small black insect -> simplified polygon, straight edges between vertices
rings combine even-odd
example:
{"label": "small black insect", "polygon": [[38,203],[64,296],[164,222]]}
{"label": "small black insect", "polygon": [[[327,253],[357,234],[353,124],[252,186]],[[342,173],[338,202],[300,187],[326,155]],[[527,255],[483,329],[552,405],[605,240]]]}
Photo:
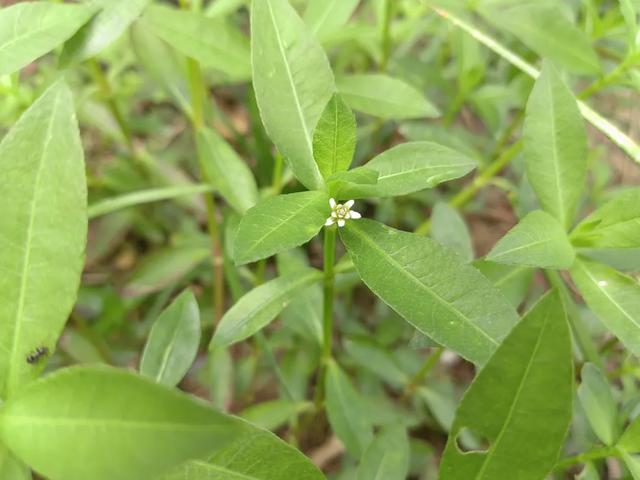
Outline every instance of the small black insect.
{"label": "small black insect", "polygon": [[30,364],[34,364],[38,362],[38,361],[49,353],[49,349],[48,348],[44,346],[39,346],[35,351],[28,355],[26,361]]}

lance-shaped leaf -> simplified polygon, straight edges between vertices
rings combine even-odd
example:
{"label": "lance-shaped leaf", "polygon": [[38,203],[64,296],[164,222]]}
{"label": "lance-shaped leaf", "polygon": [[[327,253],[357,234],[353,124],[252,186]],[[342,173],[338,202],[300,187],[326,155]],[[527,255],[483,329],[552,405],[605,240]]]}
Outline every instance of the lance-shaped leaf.
{"label": "lance-shaped leaf", "polygon": [[89,20],[95,9],[85,5],[57,4],[45,2],[24,2],[4,8],[0,11],[0,76],[12,73],[52,50],[70,37],[83,25]]}
{"label": "lance-shaped leaf", "polygon": [[587,167],[587,140],[583,121],[575,99],[572,94],[562,81],[558,73],[550,63],[546,63],[541,75],[537,80],[527,104],[524,126],[524,145],[527,176],[544,210],[557,218],[566,230],[573,222],[579,200],[585,186]]}
{"label": "lance-shaped leaf", "polygon": [[425,237],[392,229],[372,220],[363,219],[355,221],[348,221],[346,227],[340,230],[341,237],[360,276],[370,289],[420,331],[431,338],[477,364],[484,364],[500,342],[518,320],[518,315],[505,298],[474,268],[466,264],[455,252]]}
{"label": "lance-shaped leaf", "polygon": [[310,0],[307,5],[303,18],[319,39],[323,39],[328,37],[340,30],[348,21],[359,4],[360,0]]}
{"label": "lance-shaped leaf", "polygon": [[462,177],[474,169],[477,165],[475,161],[464,154],[442,145],[427,141],[423,142],[410,142],[398,145],[382,153],[367,163],[365,167],[353,171],[366,170],[373,170],[378,172],[377,184],[343,185],[340,191],[341,195],[351,198],[384,197],[405,195],[425,189],[434,187],[440,183]]}
{"label": "lance-shaped leaf", "polygon": [[535,211],[530,213],[525,217],[499,241],[487,257],[488,260],[500,263],[544,268],[561,269],[567,269],[572,265],[575,259],[575,253],[562,225],[553,217],[544,211]]}
{"label": "lance-shaped leaf", "polygon": [[225,347],[249,337],[263,328],[276,318],[282,311],[296,296],[322,277],[322,273],[311,268],[303,272],[298,272],[277,278],[255,288],[242,297],[232,308],[228,310],[221,320],[211,341],[210,349]]}
{"label": "lance-shaped leaf", "polygon": [[550,59],[570,71],[577,73],[597,75],[601,69],[597,55],[589,38],[583,31],[568,19],[558,4],[535,2],[531,2],[512,6],[498,5],[492,8],[481,8],[480,12],[486,19],[497,27],[512,34],[542,57]]}
{"label": "lance-shaped leaf", "polygon": [[371,443],[365,452],[360,462],[357,472],[357,480],[405,480],[408,475],[410,455],[409,442],[406,430],[403,425],[393,425],[382,428],[376,437]]}
{"label": "lance-shaped leaf", "polygon": [[592,213],[577,226],[571,234],[571,239],[574,245],[581,247],[600,249],[629,249],[640,248],[640,188],[635,188],[621,194]]}
{"label": "lance-shaped leaf", "polygon": [[250,51],[247,38],[238,30],[220,18],[210,18],[200,13],[181,10],[161,5],[153,5],[146,9],[143,19],[158,36],[183,54],[198,61],[204,66],[214,69],[226,75],[232,80],[246,80],[251,76],[250,58]]}
{"label": "lance-shaped leaf", "polygon": [[314,156],[320,172],[325,179],[338,172],[347,170],[351,164],[356,146],[356,123],[354,114],[340,96],[336,94],[330,99],[321,116],[316,127],[313,138],[313,146]]}
{"label": "lance-shaped leaf", "polygon": [[436,107],[429,102],[422,93],[402,80],[381,74],[356,74],[339,77],[337,81],[338,90],[353,109],[385,119],[403,119],[436,117],[440,114]]}
{"label": "lance-shaped leaf", "polygon": [[152,327],[141,360],[140,373],[155,380],[157,382],[169,386],[176,386],[187,372],[196,357],[200,341],[200,314],[197,302],[192,292],[187,289],[174,300],[159,316]]}
{"label": "lance-shaped leaf", "polygon": [[312,33],[300,18],[287,0],[253,0],[251,14],[251,24],[253,80],[257,102],[265,128],[275,145],[284,156],[299,181],[310,189],[319,189],[323,184],[323,179],[313,157],[313,133],[324,108],[335,91],[334,79],[326,54]]}
{"label": "lance-shaped leaf", "polygon": [[239,213],[243,213],[256,204],[258,200],[258,189],[251,170],[230,145],[214,131],[208,128],[203,128],[197,134],[197,146],[199,154],[207,180],[215,187],[229,204]]}
{"label": "lance-shaped leaf", "polygon": [[617,444],[617,446],[627,452],[634,453],[640,453],[640,417],[636,417],[627,428],[621,437]]}
{"label": "lance-shaped leaf", "polygon": [[612,393],[611,387],[602,371],[596,366],[590,363],[586,363],[583,367],[581,373],[581,383],[577,391],[578,397],[593,430],[601,441],[606,445],[612,445],[618,439],[617,412],[617,406]]}
{"label": "lance-shaped leaf", "polygon": [[610,267],[580,257],[576,262],[571,270],[571,275],[589,307],[612,332],[617,336],[634,355],[640,355],[640,285],[637,280],[618,272]]}
{"label": "lance-shaped leaf", "polygon": [[93,57],[109,46],[121,36],[133,21],[140,16],[145,7],[149,4],[151,0],[93,0],[91,5],[99,7],[100,11],[82,28],[70,39],[66,42],[60,58],[61,64],[66,65]]}
{"label": "lance-shaped leaf", "polygon": [[471,262],[474,257],[474,253],[472,241],[470,233],[464,219],[457,209],[444,202],[439,202],[434,206],[431,219],[432,220],[431,237],[441,244],[449,247],[455,251],[467,262]]}
{"label": "lance-shaped leaf", "polygon": [[318,233],[330,214],[329,198],[325,192],[301,192],[273,197],[262,201],[248,211],[241,220],[234,244],[234,254],[237,264],[243,264],[262,259],[307,242]]}
{"label": "lance-shaped leaf", "polygon": [[233,451],[255,440],[265,451],[269,447],[280,454],[286,450],[290,452],[289,461],[295,464],[306,463],[307,472],[317,470],[299,454],[272,435],[237,418],[220,413],[197,399],[155,383],[149,379],[122,370],[95,367],[85,368],[74,367],[62,370],[30,385],[4,405],[0,415],[0,437],[16,455],[51,480],[135,480],[156,478],[188,460],[220,455],[223,461],[229,450]]}
{"label": "lance-shaped leaf", "polygon": [[52,351],[75,301],[84,259],[87,228],[87,199],[84,161],[71,93],[64,83],[58,82],[48,89],[22,116],[0,143],[0,171],[3,179],[0,185],[0,210],[12,213],[0,216],[0,302],[0,393],[7,396],[23,384],[36,377],[43,363],[29,363],[25,360],[35,349],[44,347]]}
{"label": "lance-shaped leaf", "polygon": [[0,444],[0,478],[4,479],[19,480],[31,480],[32,478],[29,468],[27,467],[12,454],[4,445]]}
{"label": "lance-shaped leaf", "polygon": [[348,378],[335,361],[330,361],[327,366],[325,381],[327,415],[333,431],[344,444],[348,452],[356,458],[360,458],[373,438],[373,427],[367,415],[367,411],[363,406],[363,400]]}
{"label": "lance-shaped leaf", "polygon": [[327,179],[327,188],[331,197],[337,200],[347,200],[355,198],[352,194],[356,193],[362,189],[370,188],[378,182],[379,173],[375,170],[364,167],[359,167],[346,171],[336,173]]}
{"label": "lance-shaped leaf", "polygon": [[[557,292],[551,292],[542,299],[514,328],[475,379],[459,406],[441,463],[440,476],[441,480],[539,480],[546,477],[554,465],[563,444],[572,415],[573,373],[569,327],[562,302]],[[489,441],[485,451],[461,452],[458,440],[464,431],[470,431]]]}

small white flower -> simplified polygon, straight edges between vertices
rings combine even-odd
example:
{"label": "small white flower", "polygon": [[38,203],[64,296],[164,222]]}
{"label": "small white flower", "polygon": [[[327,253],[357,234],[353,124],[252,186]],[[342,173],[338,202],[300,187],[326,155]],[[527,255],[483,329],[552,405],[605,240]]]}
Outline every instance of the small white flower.
{"label": "small white flower", "polygon": [[350,200],[342,204],[338,204],[335,199],[332,198],[328,201],[332,210],[330,216],[325,223],[325,226],[330,226],[337,222],[338,227],[343,227],[348,219],[361,219],[361,214],[351,209],[355,202],[354,200]]}

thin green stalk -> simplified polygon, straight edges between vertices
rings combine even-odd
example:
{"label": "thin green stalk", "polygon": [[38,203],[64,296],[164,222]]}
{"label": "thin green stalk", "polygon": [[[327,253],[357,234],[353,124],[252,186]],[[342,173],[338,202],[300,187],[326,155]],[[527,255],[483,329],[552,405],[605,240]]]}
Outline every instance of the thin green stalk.
{"label": "thin green stalk", "polygon": [[575,456],[569,457],[559,461],[554,468],[556,470],[569,468],[577,464],[585,464],[590,461],[612,457],[621,457],[621,452],[617,447],[613,446],[611,447],[599,447]]}
{"label": "thin green stalk", "polygon": [[393,0],[385,0],[382,36],[382,58],[380,64],[380,71],[386,71],[391,54],[391,46],[392,42],[391,35],[391,23],[393,15]]}
{"label": "thin green stalk", "polygon": [[438,347],[426,360],[416,374],[410,379],[405,388],[402,398],[406,400],[413,395],[418,387],[422,384],[429,374],[437,364],[441,357],[444,351],[444,347]]}
{"label": "thin green stalk", "polygon": [[610,85],[620,78],[628,69],[636,64],[634,55],[628,54],[622,62],[617,65],[618,66],[606,75],[596,80],[579,93],[578,97],[583,100],[588,98]]}

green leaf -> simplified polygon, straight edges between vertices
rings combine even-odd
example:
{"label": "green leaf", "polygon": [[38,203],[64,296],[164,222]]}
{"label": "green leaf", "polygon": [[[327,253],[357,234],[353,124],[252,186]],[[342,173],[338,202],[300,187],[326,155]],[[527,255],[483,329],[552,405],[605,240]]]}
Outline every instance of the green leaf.
{"label": "green leaf", "polygon": [[[318,472],[304,457],[269,433],[214,410],[199,400],[123,370],[93,367],[87,368],[74,367],[62,370],[29,386],[5,405],[0,413],[0,436],[19,457],[52,480],[133,480],[155,478],[189,459],[204,458],[214,452],[222,465],[234,463],[223,459],[229,450],[238,452],[241,446],[254,442],[264,450],[270,447],[282,463],[283,452],[288,454],[287,460],[306,472]],[[269,465],[278,461],[269,459],[261,463]],[[235,463],[247,462],[241,459]]]}
{"label": "green leaf", "polygon": [[200,341],[200,314],[198,304],[191,290],[187,289],[178,296],[157,318],[148,337],[142,357],[140,367],[140,373],[153,379],[158,383],[169,386],[175,386],[180,382],[191,366],[196,357]]}
{"label": "green leaf", "polygon": [[177,53],[155,34],[145,19],[138,19],[131,28],[131,40],[132,46],[138,60],[146,72],[179,106],[188,117],[192,117],[192,111],[189,87],[187,81],[188,76],[185,57]]}
{"label": "green leaf", "polygon": [[304,273],[298,272],[269,281],[255,288],[242,297],[232,308],[227,311],[219,323],[211,342],[210,349],[229,346],[253,335],[274,320],[291,301],[302,291],[322,278],[322,272],[308,268]]}
{"label": "green leaf", "polygon": [[87,228],[87,200],[84,159],[70,91],[63,82],[57,82],[44,93],[20,118],[0,144],[0,170],[3,179],[0,185],[0,211],[12,213],[0,216],[0,271],[4,272],[0,278],[0,396],[6,397],[23,384],[35,378],[41,370],[42,364],[31,364],[26,361],[27,356],[41,346],[52,351],[75,301],[84,262]]}
{"label": "green leaf", "polygon": [[325,381],[327,415],[332,428],[338,438],[342,441],[350,455],[359,459],[373,438],[372,425],[363,406],[363,400],[353,386],[348,377],[332,359],[327,366]]}
{"label": "green leaf", "polygon": [[211,256],[210,248],[204,245],[196,244],[194,245],[184,245],[167,247],[148,253],[135,269],[123,290],[123,295],[130,297],[141,296],[156,292],[180,280],[192,271]]}
{"label": "green leaf", "polygon": [[275,430],[281,427],[302,412],[313,408],[313,404],[309,402],[298,402],[287,400],[273,400],[253,405],[247,408],[240,413],[241,417],[255,425],[268,430]]}
{"label": "green leaf", "polygon": [[334,77],[325,52],[287,0],[253,0],[251,12],[251,26],[253,74],[253,84],[261,117],[269,136],[288,162],[299,181],[309,189],[319,189],[323,184],[322,177],[314,159],[313,150],[313,133],[325,107],[335,91]]}
{"label": "green leaf", "polygon": [[437,342],[448,347],[474,363],[484,364],[494,350],[518,319],[515,310],[499,292],[477,270],[466,264],[457,254],[428,238],[392,229],[372,220],[348,221],[345,228],[340,229],[341,237],[360,276],[370,289],[416,328]]}
{"label": "green leaf", "polygon": [[575,263],[571,271],[571,277],[575,282],[589,307],[599,318],[625,345],[636,356],[640,355],[640,286],[637,280],[616,271],[609,267],[580,257]]}
{"label": "green leaf", "polygon": [[544,5],[531,2],[509,7],[499,6],[495,8],[479,9],[485,19],[497,27],[512,34],[542,57],[552,60],[569,71],[580,74],[597,75],[601,69],[598,58],[589,38],[575,25],[569,20],[559,6],[548,4]]}
{"label": "green leaf", "polygon": [[487,278],[493,283],[510,302],[516,308],[523,302],[529,290],[533,276],[534,271],[526,267],[517,267],[500,264],[484,260],[477,260],[473,265]]}
{"label": "green leaf", "polygon": [[[514,328],[475,379],[459,406],[441,463],[440,476],[441,480],[511,480],[515,478],[523,480],[539,480],[546,477],[554,465],[563,444],[572,415],[573,377],[570,334],[563,305],[557,291],[545,296]],[[461,452],[457,443],[458,438],[463,431],[470,431],[487,439],[489,445],[485,451]]]}
{"label": "green leaf", "polygon": [[339,31],[349,20],[358,6],[360,0],[309,0],[303,16],[304,20],[319,39],[324,39]]}
{"label": "green leaf", "polygon": [[355,110],[385,119],[395,119],[430,118],[440,116],[438,109],[427,100],[423,94],[402,80],[381,74],[355,74],[339,77],[336,81],[338,90],[350,106]]}
{"label": "green leaf", "polygon": [[640,188],[635,188],[621,194],[592,213],[577,226],[571,234],[571,239],[574,245],[580,247],[600,249],[632,249],[640,247]]}
{"label": "green leaf", "polygon": [[87,22],[96,9],[85,5],[55,4],[44,2],[26,2],[17,4],[1,9],[0,14],[0,76],[12,73],[18,70],[47,53],[69,38],[83,25]]}
{"label": "green leaf", "polygon": [[229,204],[239,213],[244,213],[258,202],[258,189],[251,170],[230,145],[213,130],[205,127],[200,130],[197,135],[197,147],[206,178],[220,193]]}
{"label": "green leaf", "polygon": [[321,174],[326,179],[337,172],[349,170],[356,148],[356,123],[354,114],[339,95],[335,94],[329,101],[322,114],[315,129],[313,140],[313,150],[315,159]]}
{"label": "green leaf", "polygon": [[460,255],[461,258],[468,262],[473,260],[474,254],[471,236],[464,219],[458,211],[444,202],[438,202],[433,209],[431,220],[432,221],[431,234],[432,238],[441,244],[450,248]]}
{"label": "green leaf", "polygon": [[633,480],[640,480],[640,456],[636,455],[630,455],[626,452],[622,452],[622,458],[624,462],[632,476]]}
{"label": "green leaf", "polygon": [[331,197],[337,200],[345,200],[354,199],[353,195],[364,189],[370,188],[378,182],[379,173],[375,170],[364,167],[359,167],[343,172],[338,172],[327,179],[327,188]]}
{"label": "green leaf", "polygon": [[345,349],[349,355],[360,367],[369,371],[384,380],[392,386],[399,387],[407,383],[410,379],[397,363],[392,354],[388,349],[378,345],[373,341],[364,339],[353,338],[345,341]]}
{"label": "green leaf", "polygon": [[[322,323],[323,293],[320,284],[312,284],[306,289],[300,292],[282,312],[283,323],[301,336],[320,346],[323,339]],[[281,253],[277,257],[277,265],[279,274],[283,276],[297,273],[302,274],[309,268],[306,260],[294,254],[295,250]]]}
{"label": "green leaf", "polygon": [[465,155],[442,145],[430,142],[410,142],[400,144],[385,151],[367,163],[365,167],[356,170],[376,170],[379,174],[376,184],[343,185],[340,191],[341,195],[345,195],[351,198],[386,197],[405,195],[434,187],[443,182],[459,178],[473,170],[476,166],[476,162]]}
{"label": "green leaf", "polygon": [[251,74],[249,41],[241,32],[220,18],[209,18],[200,13],[175,9],[167,6],[151,5],[145,12],[143,19],[157,35],[181,53],[200,62],[203,66],[211,68],[228,76],[231,81],[243,81],[249,79]]}
{"label": "green leaf", "polygon": [[392,425],[381,429],[380,433],[376,437],[365,452],[360,462],[356,476],[357,480],[405,480],[409,470],[410,451],[408,438],[406,430],[402,425]]}
{"label": "green leaf", "polygon": [[620,448],[627,452],[634,453],[640,452],[640,417],[636,417],[627,428],[621,437],[617,445]]}
{"label": "green leaf", "polygon": [[617,407],[612,394],[611,388],[606,378],[601,370],[596,366],[590,363],[586,363],[582,369],[581,376],[582,382],[578,388],[578,397],[593,430],[601,441],[606,445],[612,446],[618,437],[617,426]]}
{"label": "green leaf", "polygon": [[0,444],[0,478],[10,480],[31,480],[32,478],[30,471],[26,466],[11,454],[11,453],[4,445]]}
{"label": "green leaf", "polygon": [[575,252],[562,226],[555,218],[543,211],[533,211],[526,216],[500,240],[488,255],[487,259],[494,262],[543,268],[564,269],[570,268],[575,259]]}
{"label": "green leaf", "polygon": [[578,203],[586,182],[587,162],[587,141],[584,125],[574,97],[562,81],[554,67],[546,63],[542,73],[535,85],[527,105],[524,126],[524,146],[527,176],[544,210],[554,216],[567,229],[572,225]]}
{"label": "green leaf", "polygon": [[248,211],[242,218],[235,241],[234,250],[236,264],[243,264],[259,260],[300,245],[307,242],[318,233],[329,216],[330,212],[329,199],[325,192],[314,191],[280,195],[262,201]]}
{"label": "green leaf", "polygon": [[82,28],[70,39],[66,42],[59,61],[63,66],[82,61],[95,56],[116,41],[141,14],[151,0],[92,0],[91,5],[100,8],[99,12]]}

